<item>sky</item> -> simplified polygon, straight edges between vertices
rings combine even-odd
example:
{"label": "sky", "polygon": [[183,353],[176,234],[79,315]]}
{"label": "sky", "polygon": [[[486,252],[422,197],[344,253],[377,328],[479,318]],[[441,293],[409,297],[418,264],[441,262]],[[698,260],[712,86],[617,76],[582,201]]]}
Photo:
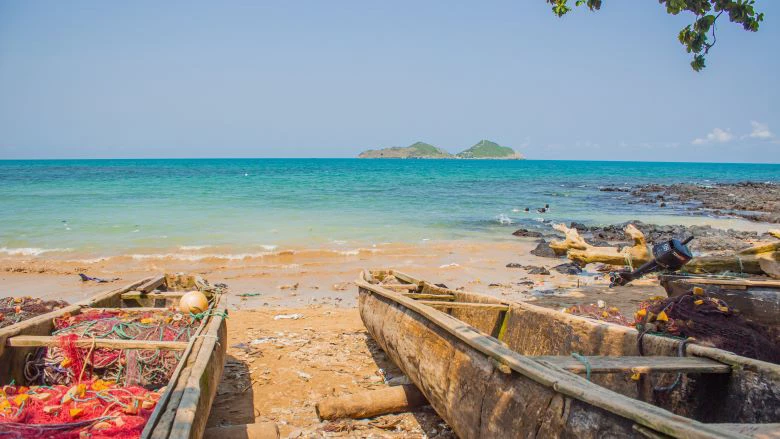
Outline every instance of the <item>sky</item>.
{"label": "sky", "polygon": [[694,73],[689,66],[690,57],[677,40],[678,31],[694,19],[688,13],[670,17],[657,0],[605,0],[601,11],[593,13],[581,8],[560,19],[554,16],[545,0],[449,1],[172,1],[0,1],[0,159],[33,158],[290,157],[353,157],[364,149],[407,145],[421,140],[455,153],[485,138],[513,148],[532,159],[652,160],[656,161],[780,162],[780,55],[780,1],[758,0],[756,7],[767,15],[758,33],[750,33],[720,17],[717,41],[702,73]]}

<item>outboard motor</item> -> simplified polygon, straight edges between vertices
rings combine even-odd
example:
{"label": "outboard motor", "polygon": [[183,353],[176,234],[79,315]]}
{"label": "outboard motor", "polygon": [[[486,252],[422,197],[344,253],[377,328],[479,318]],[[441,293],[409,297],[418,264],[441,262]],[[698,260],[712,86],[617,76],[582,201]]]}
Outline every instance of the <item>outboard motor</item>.
{"label": "outboard motor", "polygon": [[654,245],[652,251],[653,255],[653,259],[633,271],[610,272],[610,287],[617,286],[622,286],[645,275],[650,273],[664,270],[669,271],[677,271],[690,261],[693,257],[691,251],[686,245],[695,237],[691,236],[683,241],[672,239],[666,242]]}

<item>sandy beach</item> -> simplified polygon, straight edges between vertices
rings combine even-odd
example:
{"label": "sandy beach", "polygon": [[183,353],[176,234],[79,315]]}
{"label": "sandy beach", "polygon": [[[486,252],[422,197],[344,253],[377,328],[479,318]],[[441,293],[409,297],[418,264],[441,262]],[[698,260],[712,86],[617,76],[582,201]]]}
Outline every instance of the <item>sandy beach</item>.
{"label": "sandy beach", "polygon": [[[537,246],[536,238],[517,238],[503,242],[434,242],[416,246],[394,245],[343,254],[327,251],[307,250],[233,260],[210,258],[195,260],[121,257],[90,261],[66,261],[41,258],[6,258],[0,261],[0,279],[8,295],[30,295],[49,299],[60,298],[73,302],[136,279],[163,272],[185,272],[199,274],[211,282],[229,285],[228,358],[209,422],[209,427],[259,422],[276,422],[283,437],[333,436],[338,437],[454,437],[443,421],[428,407],[416,412],[359,421],[319,422],[314,412],[314,404],[327,395],[343,395],[386,386],[385,380],[401,374],[374,343],[363,326],[356,307],[357,289],[353,283],[361,269],[391,267],[456,288],[462,288],[511,300],[525,300],[557,309],[563,307],[602,300],[629,315],[645,299],[664,293],[658,284],[643,279],[631,286],[609,289],[604,273],[584,272],[577,275],[559,273],[551,268],[568,261],[535,256],[529,252]],[[81,282],[78,273],[105,278],[120,278],[111,283]],[[531,274],[524,268],[509,268],[508,264],[549,268],[549,275]],[[298,320],[275,320],[274,316],[300,314]]]}

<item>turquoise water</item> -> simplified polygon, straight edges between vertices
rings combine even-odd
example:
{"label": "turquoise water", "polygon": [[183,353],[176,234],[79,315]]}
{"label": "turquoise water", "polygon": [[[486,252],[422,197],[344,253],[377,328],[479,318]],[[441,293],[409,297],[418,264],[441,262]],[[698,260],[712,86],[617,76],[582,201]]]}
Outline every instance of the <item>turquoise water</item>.
{"label": "turquoise water", "polygon": [[[177,159],[173,160],[112,160],[0,161],[0,254],[38,255],[51,250],[93,255],[140,254],[219,249],[239,253],[298,247],[349,248],[391,242],[414,242],[443,239],[504,239],[517,227],[546,227],[542,220],[608,223],[636,218],[675,223],[687,213],[628,203],[626,194],[599,192],[599,186],[684,182],[709,183],[733,181],[780,181],[780,165],[762,164],[645,163],[625,162],[398,160],[320,159]],[[541,216],[534,209],[549,203],[552,211]],[[521,211],[530,206],[531,214]]]}

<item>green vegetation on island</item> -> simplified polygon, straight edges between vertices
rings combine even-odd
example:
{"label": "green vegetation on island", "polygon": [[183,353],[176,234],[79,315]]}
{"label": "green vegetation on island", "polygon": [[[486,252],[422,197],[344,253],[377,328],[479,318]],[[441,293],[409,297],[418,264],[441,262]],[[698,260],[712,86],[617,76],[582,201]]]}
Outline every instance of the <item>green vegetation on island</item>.
{"label": "green vegetation on island", "polygon": [[422,142],[417,142],[407,147],[394,147],[375,150],[368,150],[361,153],[358,158],[453,158],[452,155],[432,145]]}
{"label": "green vegetation on island", "polygon": [[482,140],[467,150],[461,152],[456,155],[458,158],[469,159],[523,159],[522,155],[515,152],[512,148],[501,146],[496,143],[486,140]]}
{"label": "green vegetation on island", "polygon": [[427,143],[421,142],[417,142],[407,147],[394,147],[379,149],[365,151],[359,154],[358,158],[393,158],[416,159],[523,159],[523,155],[516,152],[511,148],[502,146],[487,140],[482,140],[473,146],[455,155],[453,155],[441,149]]}

